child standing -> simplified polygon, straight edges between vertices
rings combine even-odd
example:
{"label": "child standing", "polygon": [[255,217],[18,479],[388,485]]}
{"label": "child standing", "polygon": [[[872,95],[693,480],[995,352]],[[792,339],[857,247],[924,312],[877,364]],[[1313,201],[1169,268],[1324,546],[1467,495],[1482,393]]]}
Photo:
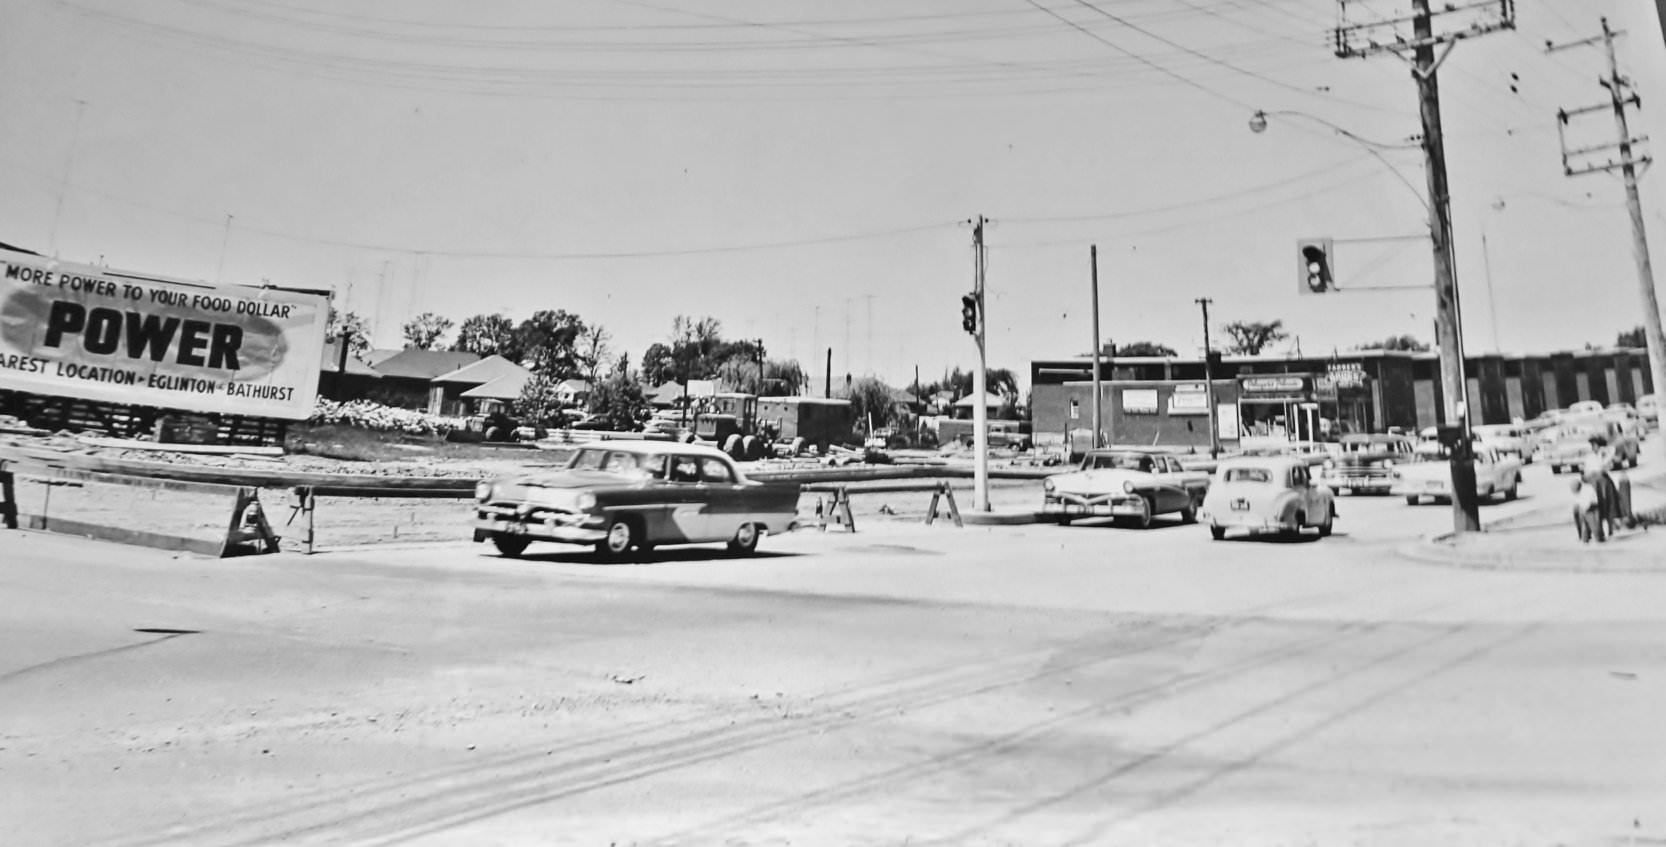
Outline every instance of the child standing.
{"label": "child standing", "polygon": [[1581,480],[1574,483],[1575,502],[1574,509],[1574,516],[1580,540],[1585,543],[1589,543],[1593,537],[1600,543],[1604,543],[1606,538],[1598,489],[1597,485],[1589,481]]}

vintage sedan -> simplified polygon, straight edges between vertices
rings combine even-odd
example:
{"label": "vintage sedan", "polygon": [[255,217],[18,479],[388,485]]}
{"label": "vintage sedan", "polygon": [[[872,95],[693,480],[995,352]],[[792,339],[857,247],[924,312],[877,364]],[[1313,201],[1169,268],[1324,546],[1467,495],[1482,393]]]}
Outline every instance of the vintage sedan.
{"label": "vintage sedan", "polygon": [[727,542],[730,552],[752,554],[763,534],[788,532],[796,518],[799,490],[796,484],[772,484],[748,480],[728,456],[715,448],[694,444],[620,441],[582,447],[562,468],[483,480],[476,489],[475,542],[491,541],[504,556],[517,557],[535,540],[593,546],[602,558],[619,559],[634,551],[645,552],[658,545]]}
{"label": "vintage sedan", "polygon": [[1611,452],[1609,470],[1638,466],[1640,450],[1639,440],[1624,429],[1620,423],[1606,419],[1598,415],[1565,416],[1543,443],[1537,458],[1551,467],[1553,473],[1561,473],[1565,470],[1579,472],[1593,451],[1591,442],[1594,438],[1605,442]]}
{"label": "vintage sedan", "polygon": [[[1425,496],[1440,501],[1450,501],[1452,494],[1449,454],[1444,447],[1441,453],[1425,457],[1425,460],[1396,466],[1392,473],[1393,483],[1392,494],[1404,497],[1408,505],[1417,505]],[[1522,462],[1516,455],[1501,452],[1494,448],[1478,445],[1474,452],[1475,457],[1476,491],[1479,497],[1500,496],[1509,502],[1517,499],[1521,482]]]}
{"label": "vintage sedan", "polygon": [[1415,443],[1405,435],[1385,434],[1349,434],[1340,439],[1340,455],[1333,461],[1326,461],[1320,478],[1325,484],[1339,493],[1364,493],[1387,494],[1392,488],[1392,471],[1394,466],[1415,460]]}
{"label": "vintage sedan", "polygon": [[1337,516],[1333,494],[1328,487],[1313,480],[1306,462],[1294,457],[1230,458],[1219,465],[1199,517],[1209,525],[1212,538],[1221,541],[1231,529],[1296,536],[1305,528],[1316,528],[1321,537],[1330,536]]}
{"label": "vintage sedan", "polygon": [[1126,517],[1141,528],[1148,527],[1155,515],[1177,513],[1185,523],[1195,522],[1198,508],[1211,483],[1207,472],[1185,470],[1177,457],[1156,451],[1131,449],[1096,449],[1088,451],[1077,470],[1050,476],[1043,480],[1043,515],[1063,524],[1078,518],[1095,517]]}

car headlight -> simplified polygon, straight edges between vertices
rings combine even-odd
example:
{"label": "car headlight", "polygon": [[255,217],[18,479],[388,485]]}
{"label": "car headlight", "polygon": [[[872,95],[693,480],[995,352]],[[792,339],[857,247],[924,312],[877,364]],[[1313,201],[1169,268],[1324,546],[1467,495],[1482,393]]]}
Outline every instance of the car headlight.
{"label": "car headlight", "polygon": [[1383,467],[1388,470],[1392,470],[1395,466],[1395,462],[1390,459],[1388,460],[1384,460]]}
{"label": "car headlight", "polygon": [[477,500],[483,503],[489,501],[492,497],[494,493],[494,488],[492,483],[488,481],[482,481],[477,484],[475,491],[475,496]]}
{"label": "car headlight", "polygon": [[1324,460],[1323,465],[1324,470],[1329,471],[1334,470],[1336,466],[1334,460],[1328,458]]}
{"label": "car headlight", "polygon": [[1054,479],[1048,478],[1043,480],[1043,488],[1045,493],[1052,493],[1055,488],[1055,484]]}
{"label": "car headlight", "polygon": [[1135,484],[1131,481],[1125,481],[1122,486],[1125,493],[1132,494],[1135,490]]}
{"label": "car headlight", "polygon": [[594,508],[597,502],[594,494],[587,491],[578,494],[575,500],[575,508],[582,511],[587,511]]}

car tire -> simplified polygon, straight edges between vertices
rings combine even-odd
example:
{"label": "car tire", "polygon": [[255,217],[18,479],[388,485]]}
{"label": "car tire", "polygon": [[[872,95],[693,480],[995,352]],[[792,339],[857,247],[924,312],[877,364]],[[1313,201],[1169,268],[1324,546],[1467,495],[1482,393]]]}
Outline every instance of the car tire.
{"label": "car tire", "polygon": [[491,539],[494,546],[503,557],[510,558],[519,558],[527,548],[530,542],[524,537],[499,534],[494,534]]}
{"label": "car tire", "polygon": [[1305,512],[1297,512],[1293,517],[1292,525],[1288,528],[1281,530],[1280,536],[1288,540],[1293,540],[1299,538],[1306,523],[1306,516]]}
{"label": "car tire", "polygon": [[637,530],[632,522],[622,517],[617,517],[609,521],[606,528],[604,538],[596,544],[596,551],[599,557],[606,561],[618,561],[624,559],[637,544]]}
{"label": "car tire", "polygon": [[1221,526],[1211,526],[1210,529],[1211,538],[1216,541],[1224,540],[1226,533],[1226,528]]}
{"label": "car tire", "polygon": [[1198,520],[1198,505],[1195,499],[1188,499],[1187,504],[1181,509],[1180,514],[1181,519],[1184,524],[1195,524]]}
{"label": "car tire", "polygon": [[727,543],[727,547],[730,553],[744,556],[753,554],[756,550],[761,533],[757,524],[746,523],[739,526],[734,536]]}
{"label": "car tire", "polygon": [[740,446],[741,452],[745,460],[750,461],[754,461],[761,458],[763,453],[762,449],[761,442],[755,435],[747,435],[742,438]]}
{"label": "car tire", "polygon": [[1637,468],[1639,463],[1639,454],[1633,453],[1629,460],[1629,467],[1633,469]]}
{"label": "car tire", "polygon": [[1519,494],[1520,476],[1514,478],[1511,484],[1504,492],[1504,499],[1506,502],[1518,500]]}
{"label": "car tire", "polygon": [[1142,513],[1133,517],[1132,519],[1134,526],[1140,529],[1147,529],[1151,526],[1155,510],[1154,502],[1148,497],[1142,495],[1138,499],[1142,506]]}
{"label": "car tire", "polygon": [[1334,509],[1328,506],[1324,521],[1318,527],[1318,532],[1320,537],[1328,537],[1332,535],[1333,529],[1333,523],[1335,516]]}

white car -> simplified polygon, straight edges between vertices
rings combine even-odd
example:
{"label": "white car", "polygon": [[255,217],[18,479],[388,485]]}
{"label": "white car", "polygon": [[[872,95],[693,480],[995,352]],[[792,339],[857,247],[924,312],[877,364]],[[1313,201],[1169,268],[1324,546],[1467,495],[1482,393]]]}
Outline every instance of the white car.
{"label": "white car", "polygon": [[1256,533],[1276,533],[1289,537],[1297,535],[1305,528],[1316,528],[1321,537],[1330,536],[1336,516],[1334,496],[1328,487],[1314,480],[1306,461],[1293,457],[1230,458],[1220,464],[1204,501],[1200,519],[1209,524],[1212,539],[1221,540],[1233,529]]}
{"label": "white car", "polygon": [[[1403,496],[1408,504],[1416,505],[1426,496],[1437,500],[1450,500],[1452,496],[1450,464],[1444,455],[1430,457],[1426,460],[1397,466],[1393,472],[1393,485],[1390,493],[1396,496]],[[1502,496],[1506,501],[1518,499],[1521,481],[1522,462],[1516,456],[1478,445],[1475,451],[1476,492],[1479,497]]]}
{"label": "white car", "polygon": [[1582,414],[1603,411],[1603,404],[1597,401],[1591,401],[1579,401],[1572,404],[1566,410],[1567,414]]}
{"label": "white car", "polygon": [[1525,427],[1512,424],[1489,424],[1473,426],[1472,431],[1477,447],[1486,447],[1503,454],[1513,455],[1525,464],[1531,464],[1533,449],[1530,436]]}
{"label": "white car", "polygon": [[1050,476],[1043,480],[1043,515],[1063,525],[1077,518],[1100,517],[1126,517],[1142,528],[1148,527],[1156,514],[1178,513],[1184,523],[1195,523],[1198,509],[1211,482],[1207,472],[1185,470],[1177,457],[1154,451],[1131,449],[1095,449],[1086,454],[1077,470]]}
{"label": "white car", "polygon": [[1636,404],[1636,410],[1649,428],[1659,428],[1659,408],[1655,394],[1645,394],[1638,398]]}

